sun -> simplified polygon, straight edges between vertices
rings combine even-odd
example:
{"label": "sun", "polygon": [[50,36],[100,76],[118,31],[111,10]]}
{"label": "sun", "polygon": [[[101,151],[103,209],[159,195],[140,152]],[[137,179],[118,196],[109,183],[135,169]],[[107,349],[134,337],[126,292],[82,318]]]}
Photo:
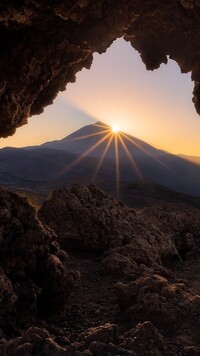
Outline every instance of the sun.
{"label": "sun", "polygon": [[113,133],[118,133],[120,130],[119,126],[117,124],[113,124],[115,125],[112,125],[111,129]]}

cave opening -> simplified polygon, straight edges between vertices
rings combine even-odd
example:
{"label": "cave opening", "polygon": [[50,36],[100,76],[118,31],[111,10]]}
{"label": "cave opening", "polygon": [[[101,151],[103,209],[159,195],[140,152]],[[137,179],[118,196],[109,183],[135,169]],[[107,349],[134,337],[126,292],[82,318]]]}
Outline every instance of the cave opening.
{"label": "cave opening", "polygon": [[[27,0],[2,0],[0,7],[0,40],[1,44],[0,101],[0,230],[0,355],[64,355],[68,354],[87,355],[121,354],[140,355],[200,355],[199,331],[200,207],[200,165],[188,162],[188,156],[180,157],[178,153],[198,155],[200,163],[199,130],[200,121],[195,111],[200,114],[200,21],[200,0],[75,0],[71,1]],[[103,132],[103,136],[99,141],[105,145],[100,151],[100,144],[94,140]],[[89,184],[91,176],[99,179],[96,184]],[[96,153],[89,147],[91,142],[96,148]],[[108,151],[112,138],[113,148]]]}
{"label": "cave opening", "polygon": [[200,127],[200,122],[191,100],[192,84],[189,73],[185,74],[181,73],[177,63],[169,59],[167,65],[162,64],[159,69],[152,71],[147,71],[144,64],[141,60],[139,53],[133,49],[130,43],[125,41],[121,38],[117,40],[102,54],[95,53],[90,70],[84,69],[76,75],[76,82],[68,85],[65,91],[59,94],[52,105],[46,108],[42,114],[30,117],[28,125],[18,128],[14,136],[4,139],[0,139],[0,147],[12,146],[17,147],[40,145],[45,142],[61,139],[84,125],[91,124],[97,121],[101,121],[109,125],[119,125],[122,130],[159,148],[177,154],[185,154],[196,155],[200,154],[198,140],[198,134]]}

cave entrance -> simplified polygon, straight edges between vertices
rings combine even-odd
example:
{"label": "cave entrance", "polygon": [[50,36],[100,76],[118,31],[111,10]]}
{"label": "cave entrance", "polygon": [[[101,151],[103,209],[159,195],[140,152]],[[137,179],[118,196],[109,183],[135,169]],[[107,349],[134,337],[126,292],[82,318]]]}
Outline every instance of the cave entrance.
{"label": "cave entrance", "polygon": [[95,53],[93,63],[90,70],[85,69],[78,73],[76,82],[68,85],[66,91],[59,94],[52,105],[46,108],[43,114],[29,118],[29,124],[18,129],[14,136],[9,138],[0,140],[0,147],[11,146],[19,147],[40,144],[44,142],[62,138],[81,127],[99,120],[109,125],[117,124],[124,131],[156,147],[178,154],[200,154],[199,137],[198,133],[200,128],[199,120],[191,101],[192,85],[189,74],[181,74],[179,67],[174,61],[169,60],[167,65],[162,65],[159,69],[152,72],[146,71],[145,66],[142,62],[138,53],[132,48],[130,44],[122,39],[117,39],[105,53],[100,55]]}

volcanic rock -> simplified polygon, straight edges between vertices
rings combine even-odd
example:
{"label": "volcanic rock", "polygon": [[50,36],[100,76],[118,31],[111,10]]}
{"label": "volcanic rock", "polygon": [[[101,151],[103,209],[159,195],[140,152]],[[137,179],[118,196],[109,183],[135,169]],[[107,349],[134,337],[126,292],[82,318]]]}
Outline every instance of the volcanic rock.
{"label": "volcanic rock", "polygon": [[199,313],[200,297],[194,293],[183,283],[177,282],[173,283],[159,275],[154,275],[153,273],[147,274],[145,273],[134,281],[127,284],[118,283],[116,286],[116,291],[118,300],[120,307],[124,312],[126,316],[134,324],[148,320],[161,331],[164,335],[168,335],[178,336],[187,332],[187,336],[191,341],[199,337]]}
{"label": "volcanic rock", "polygon": [[[45,202],[39,213],[43,223],[37,217],[35,211],[26,200],[13,193],[0,189],[1,246],[0,255],[1,260],[0,279],[0,319],[2,330],[0,334],[0,355],[35,355],[100,356],[104,355],[161,356],[187,356],[200,354],[200,302],[199,273],[200,263],[197,210],[192,219],[192,213],[188,215],[188,224],[190,231],[183,229],[184,221],[179,217],[180,212],[177,207],[177,221],[172,211],[168,227],[163,215],[159,227],[156,220],[145,217],[141,211],[137,213],[92,185],[88,187],[77,185],[70,188],[55,192],[49,200]],[[179,253],[184,244],[190,249],[182,260]],[[57,307],[63,310],[62,316],[55,313],[53,318],[49,318],[51,312]],[[178,231],[185,234],[183,242],[179,242]],[[75,268],[81,272],[79,283],[74,286],[78,274]],[[177,228],[177,234],[175,239],[173,226]],[[64,250],[60,250],[58,242],[63,246]],[[56,230],[56,234],[47,225]]]}
{"label": "volcanic rock", "polygon": [[162,231],[165,233],[169,233],[173,234],[180,233],[190,233],[198,239],[200,235],[200,221],[199,219],[200,215],[199,210],[182,204],[178,204],[170,203],[166,202],[165,204],[158,204],[154,206],[150,207],[146,207],[138,211],[138,215],[148,221],[155,225]]}
{"label": "volcanic rock", "polygon": [[40,356],[44,355],[55,356],[67,356],[66,350],[58,345],[51,337],[48,332],[44,329],[40,329],[36,327],[31,327],[21,336],[11,340],[6,343],[0,346],[0,354],[2,355],[11,356],[15,355],[16,356],[21,356],[36,355]]}
{"label": "volcanic rock", "polygon": [[104,257],[104,261],[105,269],[110,272],[124,269],[134,267],[143,263],[148,266],[155,265],[161,265],[161,260],[167,258],[178,256],[178,252],[172,239],[167,235],[163,235],[161,231],[137,215],[133,209],[129,209],[126,205],[118,201],[93,185],[87,186],[75,185],[68,189],[64,189],[53,192],[52,197],[48,200],[44,202],[39,212],[39,217],[43,223],[47,225],[54,230],[58,237],[58,241],[61,247],[67,251],[82,251],[105,252]]}
{"label": "volcanic rock", "polygon": [[200,214],[199,210],[185,205],[180,204],[180,205],[172,203],[166,203],[164,204],[158,204],[152,207],[146,207],[142,209],[138,212],[138,216],[139,216],[150,222],[165,234],[170,234],[179,253],[183,258],[186,253],[194,248],[199,245],[200,239]]}
{"label": "volcanic rock", "polygon": [[[154,355],[158,356],[165,355],[175,355],[170,353],[170,349],[167,341],[150,322],[146,322],[138,325],[122,335],[120,335],[118,330],[116,335],[111,337],[110,330],[114,329],[118,329],[117,325],[111,324],[102,325],[100,328],[96,328],[90,329],[86,331],[85,335],[92,335],[92,338],[89,343],[87,337],[85,339],[82,343],[78,342],[73,344],[67,348],[68,355],[75,355],[77,350],[81,351],[83,355],[91,355],[98,356],[107,355],[105,356],[114,355]],[[82,340],[84,340],[84,334],[81,335]],[[101,335],[104,335],[104,339],[102,340]],[[101,334],[99,334],[99,330],[101,330]]]}
{"label": "volcanic rock", "polygon": [[128,0],[101,0],[95,1],[89,0],[65,1],[67,0],[51,1],[44,0],[8,1],[2,0],[0,8],[1,69],[0,80],[0,137],[5,137],[14,133],[16,128],[27,123],[28,117],[42,112],[45,106],[51,104],[59,91],[65,90],[66,84],[70,82],[74,82],[76,73],[85,67],[89,68],[92,62],[92,56],[94,52],[103,53],[109,47],[116,38],[125,37],[139,53],[148,70],[158,69],[161,63],[167,63],[168,56],[177,62],[183,73],[191,72],[191,77],[194,82],[193,100],[198,114],[200,110],[200,52],[199,48],[200,40],[200,6],[198,0],[175,0],[171,1],[161,0],[148,0],[144,1]]}
{"label": "volcanic rock", "polygon": [[[64,346],[62,347],[56,343],[54,338],[44,329],[36,328],[30,328],[21,336],[5,343],[0,346],[0,353],[9,356],[15,355],[17,356],[36,355],[41,356],[46,355],[65,356],[83,355],[87,356],[118,355],[141,355],[143,354],[150,355],[152,351],[154,355],[158,356],[167,354],[169,350],[166,340],[149,321],[143,324],[138,324],[136,328],[131,330],[123,335],[111,335],[110,330],[118,329],[116,325],[107,324],[97,328],[91,329],[86,331],[84,340],[84,333],[78,339],[82,338],[82,342],[78,341],[68,346]],[[103,342],[101,341],[103,334],[105,338]],[[99,334],[99,330],[103,330],[103,333]],[[93,336],[89,340],[89,335]]]}
{"label": "volcanic rock", "polygon": [[122,203],[112,198],[104,192],[92,185],[88,187],[79,185],[75,185],[70,189],[65,189],[53,192],[51,199],[44,202],[42,207],[39,212],[40,219],[57,233],[59,241],[62,247],[67,249],[71,248],[76,249],[99,251],[104,251],[110,247],[121,246],[128,243],[135,234],[134,230],[131,223],[137,221],[139,226],[140,221],[135,217],[134,213],[130,213],[127,207]]}
{"label": "volcanic rock", "polygon": [[60,309],[64,309],[68,296],[72,289],[78,273],[74,271],[68,271],[56,255],[60,251],[58,247],[55,251],[55,234],[46,227],[45,229],[37,217],[35,209],[28,202],[26,198],[23,198],[14,193],[8,191],[1,188],[0,191],[0,288],[0,315],[1,327],[5,333],[10,335],[18,329],[33,325],[40,316],[46,313],[51,313]]}

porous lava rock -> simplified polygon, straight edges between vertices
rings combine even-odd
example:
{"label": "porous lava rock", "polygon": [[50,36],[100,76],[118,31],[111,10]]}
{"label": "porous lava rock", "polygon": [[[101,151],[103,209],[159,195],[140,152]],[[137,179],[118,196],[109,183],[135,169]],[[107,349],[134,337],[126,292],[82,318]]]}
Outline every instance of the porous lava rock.
{"label": "porous lava rock", "polygon": [[77,341],[73,342],[68,346],[68,342],[64,345],[59,345],[51,335],[44,329],[33,327],[29,329],[21,336],[4,343],[0,346],[0,351],[2,355],[11,356],[34,355],[43,356],[47,355],[58,356],[74,356],[76,355],[89,356],[136,355],[153,355],[157,356],[166,355],[176,355],[171,353],[167,341],[149,321],[142,324],[139,324],[134,328],[130,330],[123,335],[119,335],[119,327],[114,324],[105,324],[95,328],[90,328],[83,333],[77,336]]}
{"label": "porous lava rock", "polygon": [[[72,292],[71,302],[74,301],[75,307],[71,303],[69,309],[73,314],[74,319],[79,323],[80,315],[85,321],[85,325],[92,324],[92,328],[68,337],[71,343],[67,348],[68,355],[158,355],[197,355],[200,351],[199,316],[199,307],[200,303],[198,281],[199,255],[198,240],[198,211],[174,204],[174,209],[168,211],[164,219],[164,210],[159,221],[158,215],[153,221],[143,212],[130,209],[93,185],[87,187],[80,185],[75,185],[70,188],[54,192],[50,200],[46,201],[39,212],[40,219],[56,231],[59,241],[64,249],[70,250],[71,260],[79,264],[83,280],[81,284],[83,292],[79,298]],[[184,244],[191,248],[183,263],[180,253]],[[101,251],[99,258],[95,257],[95,251]],[[107,319],[107,324],[97,324]],[[93,232],[97,232],[95,240],[92,236]],[[78,332],[77,325],[71,323]],[[122,235],[128,232],[125,240]],[[194,234],[195,244],[192,243]],[[78,327],[83,328],[82,322]],[[91,315],[94,320],[89,321]],[[87,306],[86,312],[83,306]],[[88,252],[85,257],[84,251]],[[119,306],[117,310],[115,303]]]}
{"label": "porous lava rock", "polygon": [[32,356],[36,355],[41,356],[51,355],[60,356],[106,356],[119,355],[124,356],[128,355],[137,356],[178,356],[176,355],[185,356],[198,355],[200,349],[196,346],[188,344],[184,345],[181,340],[175,339],[175,340],[167,338],[161,334],[158,330],[150,321],[138,324],[124,333],[119,333],[119,327],[115,324],[104,324],[100,326],[89,329],[77,336],[77,341],[69,341],[74,337],[71,335],[65,339],[65,343],[61,346],[56,340],[57,338],[51,335],[44,329],[33,327],[29,329],[21,336],[8,341],[4,341],[0,346],[0,354],[8,356],[24,356],[28,355]]}
{"label": "porous lava rock", "polygon": [[138,211],[137,215],[141,217],[146,220],[147,220],[157,227],[163,232],[168,234],[185,233],[191,233],[198,240],[200,236],[200,214],[199,209],[197,209],[181,204],[170,203],[166,202],[165,204],[157,204],[151,207],[146,207]]}
{"label": "porous lava rock", "polygon": [[194,82],[193,101],[198,113],[200,113],[200,32],[200,5],[198,0],[147,0],[143,1],[131,0],[75,0],[71,1],[61,0],[57,1],[37,0],[8,1],[2,0],[0,7],[0,30],[1,52],[0,63],[1,67],[0,80],[0,136],[5,137],[13,134],[16,128],[26,123],[29,116],[41,113],[46,105],[51,104],[59,91],[65,90],[66,84],[70,82],[74,82],[76,73],[84,67],[89,68],[92,62],[92,56],[94,52],[103,53],[116,38],[124,37],[126,41],[130,41],[133,47],[138,50],[147,69],[153,70],[159,67],[161,63],[167,63],[168,56],[177,62],[182,72],[191,72],[191,78]]}
{"label": "porous lava rock", "polygon": [[19,196],[0,187],[0,315],[1,327],[6,334],[10,335],[15,332],[20,328],[24,328],[33,324],[42,315],[46,313],[50,314],[55,311],[63,310],[65,306],[68,296],[72,289],[76,279],[77,272],[67,270],[57,256],[61,252],[55,240],[55,234],[46,227],[45,229],[37,217],[35,209],[28,203],[27,199]]}
{"label": "porous lava rock", "polygon": [[39,217],[43,223],[47,225],[56,232],[60,246],[66,250],[108,252],[110,262],[114,255],[122,255],[125,263],[126,255],[131,260],[139,264],[143,263],[150,265],[160,263],[162,256],[169,256],[177,253],[172,241],[164,237],[160,231],[149,223],[137,216],[133,209],[129,209],[126,205],[110,196],[98,188],[94,185],[84,186],[77,184],[68,189],[64,189],[53,192],[52,197],[48,200],[44,202],[39,212]]}
{"label": "porous lava rock", "polygon": [[[177,246],[170,231],[164,233],[147,219],[103,192],[93,185],[87,186],[75,185],[70,188],[54,192],[50,200],[45,202],[39,213],[42,222],[37,217],[34,209],[28,203],[26,199],[2,189],[0,193],[1,244],[0,257],[1,264],[0,277],[0,354],[5,355],[25,355],[110,356],[114,355],[153,356],[188,356],[200,354],[200,331],[199,245],[192,246],[183,262],[180,257]],[[67,306],[59,318],[55,312],[53,318],[47,318],[42,311],[42,306],[48,313],[55,306],[62,307]],[[72,288],[78,275],[73,271],[76,267],[81,273],[79,283]],[[68,253],[68,261],[65,251],[59,249],[58,240]],[[89,235],[93,232],[97,232],[95,240]],[[58,234],[57,236],[47,225],[51,225]],[[62,258],[66,267],[60,262],[58,257]],[[70,291],[70,295],[66,304],[66,298]],[[187,235],[187,243],[191,239]],[[177,212],[179,222],[179,209]]]}
{"label": "porous lava rock", "polygon": [[199,313],[200,297],[189,288],[183,282],[177,281],[173,282],[159,275],[154,274],[152,273],[145,273],[135,280],[127,284],[119,283],[116,286],[116,291],[118,300],[120,307],[124,312],[127,318],[135,325],[139,322],[143,322],[149,320],[160,332],[169,337],[178,337],[181,335],[187,334],[187,339],[191,344],[199,339]]}
{"label": "porous lava rock", "polygon": [[50,335],[45,329],[41,329],[36,327],[31,327],[21,336],[13,339],[0,345],[0,354],[2,355],[11,356],[15,355],[16,356],[30,356],[34,355],[41,356],[47,355],[52,356],[67,356],[66,350],[56,343]]}
{"label": "porous lava rock", "polygon": [[142,324],[138,324],[135,328],[130,329],[128,332],[121,334],[118,325],[109,323],[88,329],[77,337],[77,341],[71,344],[67,349],[67,355],[71,356],[76,355],[101,356],[124,355],[153,355],[157,356],[166,355],[174,355],[176,354],[169,353],[170,349],[167,341],[149,321]]}
{"label": "porous lava rock", "polygon": [[199,210],[185,205],[165,202],[165,204],[158,204],[152,207],[146,207],[137,212],[139,213],[137,215],[150,222],[165,234],[171,235],[175,245],[180,255],[180,256],[184,257],[187,252],[191,250],[195,247],[199,246],[200,238],[200,214]]}

